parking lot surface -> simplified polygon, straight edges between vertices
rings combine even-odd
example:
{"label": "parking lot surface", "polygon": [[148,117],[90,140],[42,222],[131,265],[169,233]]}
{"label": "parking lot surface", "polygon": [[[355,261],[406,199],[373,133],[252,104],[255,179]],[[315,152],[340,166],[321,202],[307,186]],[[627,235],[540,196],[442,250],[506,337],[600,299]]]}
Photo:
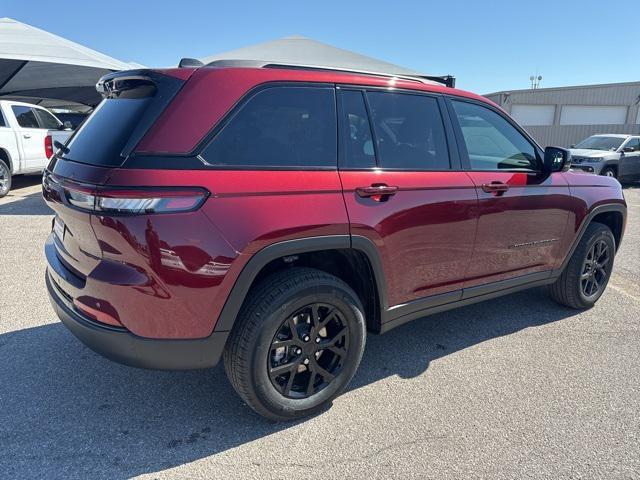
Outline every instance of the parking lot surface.
{"label": "parking lot surface", "polygon": [[212,371],[176,372],[145,371],[118,365],[91,352],[58,322],[48,302],[45,289],[43,243],[51,227],[51,211],[42,203],[38,176],[15,178],[15,189],[0,202],[0,476],[4,478],[296,478],[640,478],[640,186],[624,189],[629,208],[628,226],[608,290],[592,310],[579,312],[558,306],[548,298],[544,289],[535,289],[419,320],[380,336],[370,335],[362,364],[348,391],[336,400],[331,409],[314,418],[295,423],[273,424],[257,416],[236,397],[220,366]]}

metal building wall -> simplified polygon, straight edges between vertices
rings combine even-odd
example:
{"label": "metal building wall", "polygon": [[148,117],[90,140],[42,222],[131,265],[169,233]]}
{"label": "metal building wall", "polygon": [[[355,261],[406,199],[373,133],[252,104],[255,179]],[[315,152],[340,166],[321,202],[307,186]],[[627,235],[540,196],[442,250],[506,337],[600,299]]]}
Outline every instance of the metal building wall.
{"label": "metal building wall", "polygon": [[[627,83],[551,88],[505,91],[484,95],[510,113],[513,105],[555,105],[554,125],[534,126],[523,126],[542,146],[552,145],[567,146],[574,144],[591,135],[599,133],[617,133],[640,134],[640,125],[638,121],[640,97],[640,82]],[[625,124],[608,125],[560,125],[561,108],[566,105],[603,106],[627,106],[627,116]]]}

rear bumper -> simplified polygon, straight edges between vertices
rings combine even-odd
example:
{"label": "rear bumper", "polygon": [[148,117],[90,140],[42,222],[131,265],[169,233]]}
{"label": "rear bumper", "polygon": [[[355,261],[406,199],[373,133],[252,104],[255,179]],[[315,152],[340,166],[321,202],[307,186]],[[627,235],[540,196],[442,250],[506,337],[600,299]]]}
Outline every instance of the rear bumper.
{"label": "rear bumper", "polygon": [[171,340],[143,338],[133,334],[124,328],[112,327],[91,320],[78,313],[63,292],[48,269],[46,275],[46,282],[51,303],[59,318],[71,332],[92,350],[118,363],[141,368],[167,370],[182,370],[207,368],[215,366],[221,357],[229,332],[214,332],[207,338],[188,340]]}

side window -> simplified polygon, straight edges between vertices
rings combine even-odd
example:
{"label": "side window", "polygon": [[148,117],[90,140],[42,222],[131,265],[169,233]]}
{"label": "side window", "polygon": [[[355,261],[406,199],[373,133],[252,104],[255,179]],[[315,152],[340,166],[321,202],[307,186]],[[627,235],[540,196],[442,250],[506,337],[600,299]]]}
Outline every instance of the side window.
{"label": "side window", "polygon": [[494,170],[509,169],[537,171],[541,165],[535,148],[522,134],[500,115],[488,108],[472,103],[456,100],[452,101],[459,124],[462,131],[472,170]]}
{"label": "side window", "polygon": [[4,117],[2,110],[0,108],[0,127],[6,127],[7,125],[5,120]]}
{"label": "side window", "polygon": [[367,92],[378,149],[380,166],[384,168],[415,170],[448,170],[450,166],[448,151],[444,127],[439,107],[436,99],[428,96],[382,92]]}
{"label": "side window", "polygon": [[57,129],[62,125],[52,114],[47,111],[40,109],[34,109],[39,121],[40,128],[47,129]]}
{"label": "side window", "polygon": [[633,148],[634,153],[635,152],[640,151],[640,138],[634,138],[630,140],[629,141],[625,146],[625,148],[629,148],[629,147]]}
{"label": "side window", "polygon": [[25,128],[40,128],[38,123],[33,109],[29,107],[14,105],[11,107],[15,116],[20,127]]}
{"label": "side window", "polygon": [[214,138],[201,154],[209,164],[223,166],[253,166],[266,167],[270,166],[299,167],[337,167],[337,133],[334,88],[298,87],[285,86],[268,88],[259,92],[249,100]]}
{"label": "side window", "polygon": [[371,129],[362,91],[346,90],[341,90],[339,95],[341,106],[341,118],[340,127],[341,131],[340,166],[346,168],[371,168],[376,166],[375,154]]}

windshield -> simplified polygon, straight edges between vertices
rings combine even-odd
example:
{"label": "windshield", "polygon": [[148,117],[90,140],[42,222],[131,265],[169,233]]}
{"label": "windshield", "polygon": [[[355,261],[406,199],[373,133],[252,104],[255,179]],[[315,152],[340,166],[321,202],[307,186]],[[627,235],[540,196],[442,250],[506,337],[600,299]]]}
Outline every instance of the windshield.
{"label": "windshield", "polygon": [[619,137],[597,136],[593,136],[584,140],[576,145],[575,148],[580,149],[600,150],[607,151],[614,151],[618,149],[626,138]]}

